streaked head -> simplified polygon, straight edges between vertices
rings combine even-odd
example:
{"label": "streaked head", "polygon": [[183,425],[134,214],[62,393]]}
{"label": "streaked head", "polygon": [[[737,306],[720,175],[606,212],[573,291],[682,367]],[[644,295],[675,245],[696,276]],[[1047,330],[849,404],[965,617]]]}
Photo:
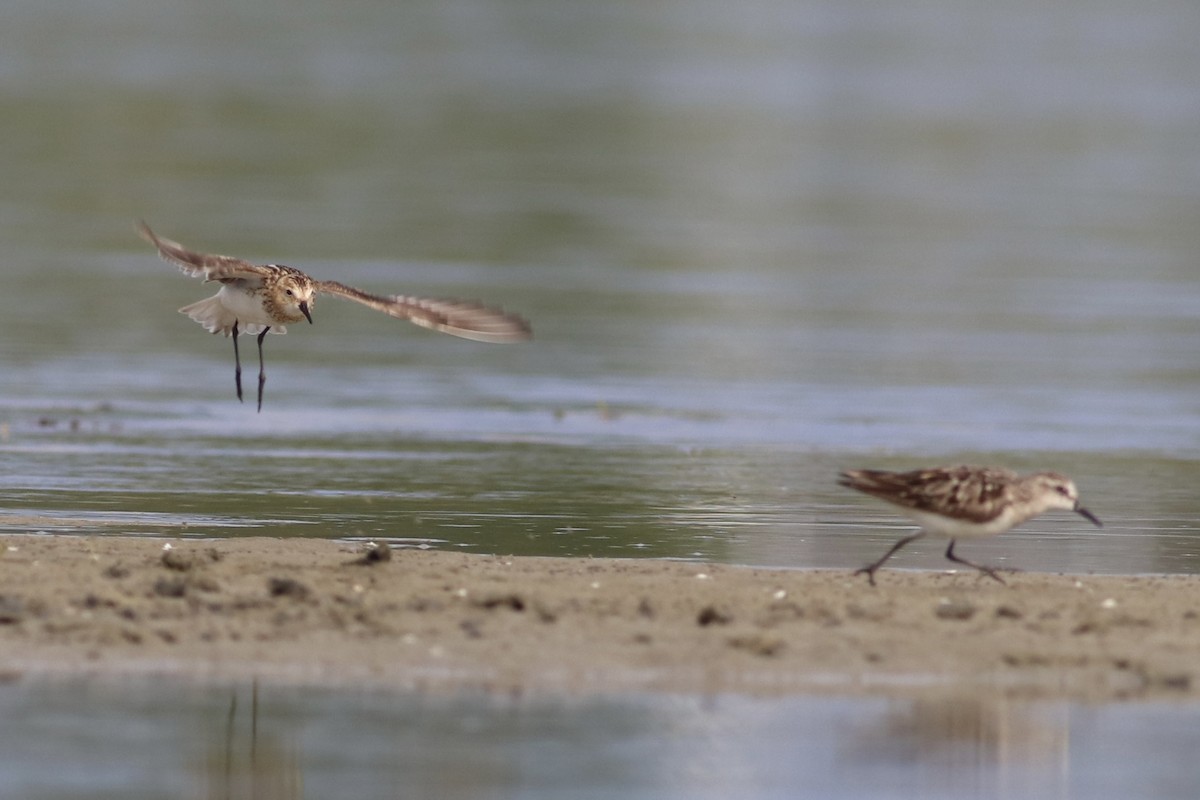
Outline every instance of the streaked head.
{"label": "streaked head", "polygon": [[1080,505],[1077,488],[1072,480],[1058,473],[1052,472],[1040,472],[1029,477],[1036,494],[1040,495],[1047,509],[1060,509],[1072,511],[1081,515],[1098,527],[1102,527],[1101,521],[1085,508]]}
{"label": "streaked head", "polygon": [[297,322],[305,318],[312,324],[311,311],[315,305],[315,288],[311,279],[298,271],[291,270],[281,276],[274,288],[274,299],[280,315],[288,322]]}

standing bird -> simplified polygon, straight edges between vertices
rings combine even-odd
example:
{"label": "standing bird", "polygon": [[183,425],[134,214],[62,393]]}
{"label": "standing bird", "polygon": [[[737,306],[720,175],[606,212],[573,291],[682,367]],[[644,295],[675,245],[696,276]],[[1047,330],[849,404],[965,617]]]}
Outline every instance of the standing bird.
{"label": "standing bird", "polygon": [[143,221],[136,228],[141,237],[155,246],[163,260],[176,264],[185,275],[223,284],[216,295],[178,309],[214,334],[232,335],[235,354],[235,380],[238,400],[242,401],[241,367],[237,341],[240,333],[257,334],[260,371],[258,378],[258,408],[261,412],[265,373],[263,368],[262,343],[267,333],[286,334],[285,324],[306,320],[311,324],[316,295],[321,293],[344,298],[421,326],[463,338],[492,343],[512,343],[531,339],[531,328],[523,318],[471,301],[400,296],[376,296],[337,282],[316,280],[299,270],[284,265],[258,265],[232,257],[194,252],[171,240],[157,236]]}
{"label": "standing bird", "polygon": [[1098,527],[1102,527],[1100,520],[1080,505],[1076,487],[1070,479],[1055,472],[1040,472],[1022,476],[1005,469],[987,467],[956,466],[900,472],[869,470],[850,470],[840,473],[838,483],[891,503],[920,526],[920,531],[897,542],[878,560],[854,572],[867,574],[870,584],[875,585],[874,574],[893,554],[906,545],[928,534],[950,539],[945,558],[973,568],[1004,584],[994,569],[976,564],[955,555],[954,548],[957,539],[986,537],[1000,534],[1051,509],[1071,510],[1081,515]]}

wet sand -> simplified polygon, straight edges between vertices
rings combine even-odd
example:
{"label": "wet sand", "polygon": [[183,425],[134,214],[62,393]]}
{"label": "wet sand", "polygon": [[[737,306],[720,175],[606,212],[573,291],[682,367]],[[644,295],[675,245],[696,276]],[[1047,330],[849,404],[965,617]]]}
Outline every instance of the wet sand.
{"label": "wet sand", "polygon": [[849,571],[774,570],[649,560],[522,558],[411,550],[382,551],[386,558],[365,557],[361,546],[326,541],[260,538],[168,542],[133,537],[5,536],[0,561],[0,671],[7,680],[53,676],[171,676],[200,680],[233,680],[432,691],[479,689],[508,693],[629,691],[791,693],[916,693],[933,689],[1001,691],[1011,696],[1097,700],[1200,697],[1200,577],[1009,574],[1007,587],[972,573],[880,571],[876,589]]}

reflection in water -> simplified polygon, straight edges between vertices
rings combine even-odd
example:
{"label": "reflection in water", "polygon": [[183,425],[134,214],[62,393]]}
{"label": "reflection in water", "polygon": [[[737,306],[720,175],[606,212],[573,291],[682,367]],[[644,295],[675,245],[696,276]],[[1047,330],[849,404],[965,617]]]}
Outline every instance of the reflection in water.
{"label": "reflection in water", "polygon": [[208,755],[199,769],[201,782],[207,787],[202,796],[208,800],[296,800],[304,796],[300,759],[291,740],[284,734],[259,730],[259,691],[257,679],[251,686],[249,718],[239,720],[238,707],[239,689],[231,690],[228,711],[222,725],[210,729]]}
{"label": "reflection in water", "polygon": [[565,797],[694,800],[807,796],[858,800],[915,797],[931,800],[1056,798],[1194,800],[1200,736],[1192,706],[1123,704],[1093,708],[959,695],[918,699],[640,695],[599,697],[455,695],[449,696],[264,686],[256,704],[253,691],[140,679],[130,684],[81,682],[5,683],[0,689],[0,797],[164,798],[430,797],[556,800]]}
{"label": "reflection in water", "polygon": [[985,690],[981,695],[962,692],[940,693],[915,699],[892,701],[885,717],[869,729],[861,729],[851,748],[855,759],[898,765],[919,765],[917,771],[927,790],[942,796],[981,796],[1001,798],[1069,797],[1070,757],[1069,719],[1066,706],[1015,700]]}

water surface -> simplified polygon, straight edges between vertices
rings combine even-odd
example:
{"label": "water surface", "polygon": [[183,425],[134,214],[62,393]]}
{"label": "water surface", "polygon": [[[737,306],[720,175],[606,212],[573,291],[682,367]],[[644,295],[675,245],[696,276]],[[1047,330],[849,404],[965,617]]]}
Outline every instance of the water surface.
{"label": "water surface", "polygon": [[[1195,572],[1199,567],[1200,273],[1195,266],[1200,167],[1194,146],[1199,63],[1190,4],[1138,7],[907,4],[869,12],[839,3],[672,6],[452,2],[346,6],[337,13],[290,14],[268,2],[195,7],[130,0],[118,3],[16,3],[0,35],[0,105],[8,125],[0,160],[5,288],[0,295],[0,530],[139,535],[380,537],[402,544],[528,554],[659,556],[790,566],[858,566],[906,527],[883,507],[834,486],[836,470],[850,466],[909,467],[962,460],[1068,472],[1107,527],[1099,533],[1078,517],[1048,516],[1005,540],[971,545],[975,557],[1031,570]],[[136,217],[194,247],[289,264],[371,290],[481,297],[529,316],[538,337],[528,346],[492,347],[435,336],[328,298],[316,308],[316,323],[270,339],[264,413],[233,399],[231,347],[174,311],[212,291],[161,263],[131,233]],[[940,566],[933,545],[899,556],[897,566]]]}
{"label": "water surface", "polygon": [[[609,798],[724,798],[728,797],[927,798],[1192,798],[1199,776],[1192,755],[1200,744],[1191,708],[1163,705],[1088,707],[1057,703],[1030,704],[986,695],[887,699],[629,696],[563,700],[555,698],[424,697],[234,686],[202,689],[153,682],[135,687],[113,684],[0,687],[0,708],[10,722],[0,740],[0,795],[32,798],[270,797]],[[134,715],[137,724],[110,725],[114,715]]]}

